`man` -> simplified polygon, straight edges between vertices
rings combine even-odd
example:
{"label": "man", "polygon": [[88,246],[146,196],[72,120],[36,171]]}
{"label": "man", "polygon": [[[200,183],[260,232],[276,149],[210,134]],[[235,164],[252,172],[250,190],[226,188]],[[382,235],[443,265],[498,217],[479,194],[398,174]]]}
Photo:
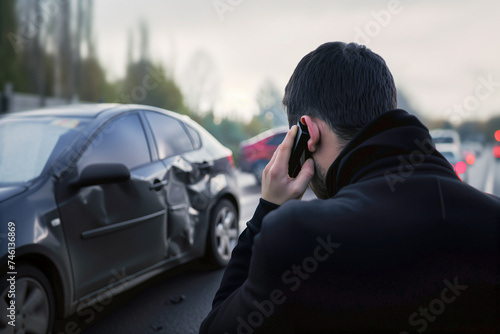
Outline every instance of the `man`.
{"label": "man", "polygon": [[[291,126],[299,120],[308,127],[310,138],[306,146],[312,155],[296,178],[288,177],[288,162],[297,127],[293,126],[263,172],[261,201],[254,215],[241,235],[213,302],[213,308],[201,326],[201,333],[262,333],[367,332],[406,333],[472,331],[499,331],[500,199],[483,193],[461,182],[448,162],[433,146],[428,130],[416,117],[397,109],[396,88],[391,74],[382,58],[363,46],[336,42],[324,44],[304,57],[299,63],[286,87],[283,101]],[[311,201],[299,201],[309,184],[319,199]]]}

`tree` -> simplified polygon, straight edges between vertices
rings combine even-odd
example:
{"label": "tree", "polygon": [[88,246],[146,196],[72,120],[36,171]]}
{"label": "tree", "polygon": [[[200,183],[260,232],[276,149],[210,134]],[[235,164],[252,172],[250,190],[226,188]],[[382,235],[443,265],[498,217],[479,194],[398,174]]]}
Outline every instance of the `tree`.
{"label": "tree", "polygon": [[261,121],[261,123],[267,125],[266,127],[270,128],[279,126],[288,125],[288,121],[282,106],[282,95],[274,83],[270,80],[266,80],[261,86],[257,94],[256,99],[259,106],[260,111],[259,118]]}
{"label": "tree", "polygon": [[106,81],[105,72],[96,57],[88,57],[80,61],[81,73],[79,77],[79,99],[88,102],[106,102],[114,99],[110,86]]}
{"label": "tree", "polygon": [[74,73],[73,46],[71,39],[71,13],[70,2],[61,2],[59,10],[60,10],[61,14],[57,16],[56,37],[55,60],[56,62],[54,66],[55,72],[55,93],[56,97],[60,97],[66,99],[69,103],[75,94],[73,77]]}
{"label": "tree", "polygon": [[494,116],[492,117],[487,121],[482,124],[483,132],[486,138],[486,141],[491,142],[496,142],[494,135],[497,130],[500,130],[500,115],[498,116]]}
{"label": "tree", "polygon": [[17,17],[15,11],[15,0],[4,0],[0,2],[0,63],[2,67],[0,71],[0,93],[4,88],[5,84],[9,82],[16,83],[20,80],[18,73],[19,63],[19,58],[15,51],[15,37],[17,30]]}
{"label": "tree", "polygon": [[1,89],[8,82],[12,83],[15,91],[19,91],[39,94],[41,98],[40,103],[42,106],[44,102],[44,97],[47,93],[47,87],[46,83],[47,79],[45,68],[47,64],[47,55],[41,44],[47,39],[44,23],[44,17],[42,14],[42,5],[40,0],[33,0],[17,3],[11,0],[0,2],[0,30],[1,36],[0,59],[3,66],[0,76]]}
{"label": "tree", "polygon": [[165,70],[163,66],[152,63],[148,58],[148,54],[147,50],[149,46],[149,31],[145,21],[142,21],[139,27],[139,43],[142,50],[139,61],[134,61],[132,51],[133,36],[129,33],[128,60],[127,70],[125,78],[122,83],[118,100],[123,103],[134,103],[150,105],[159,107],[185,114],[189,114],[187,109],[184,104],[183,96],[180,89],[170,74]]}
{"label": "tree", "polygon": [[218,94],[219,88],[218,84],[219,80],[214,60],[212,58],[205,50],[198,50],[193,54],[188,62],[182,78],[182,83],[184,93],[188,107],[195,113],[203,113],[213,109]]}

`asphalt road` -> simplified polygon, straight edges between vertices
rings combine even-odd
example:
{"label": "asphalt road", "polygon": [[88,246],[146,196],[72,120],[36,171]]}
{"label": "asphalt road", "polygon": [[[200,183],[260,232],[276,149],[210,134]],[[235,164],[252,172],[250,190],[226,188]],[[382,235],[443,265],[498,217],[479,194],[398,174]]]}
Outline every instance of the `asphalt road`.
{"label": "asphalt road", "polygon": [[[210,309],[212,299],[218,287],[224,270],[212,270],[195,261],[187,264],[168,272],[129,292],[113,298],[108,304],[104,305],[99,304],[85,312],[57,322],[55,333],[111,334],[118,333],[122,334],[163,333],[197,333],[201,322]],[[483,153],[469,170],[469,184],[481,190],[500,196],[500,160],[496,161],[491,154],[491,148],[487,147]],[[244,228],[245,224],[251,217],[260,196],[260,189],[250,174],[240,174],[238,178],[241,191],[241,211],[240,228]],[[309,190],[303,200],[311,199],[315,197]]]}
{"label": "asphalt road", "polygon": [[495,159],[492,154],[493,145],[487,145],[484,149],[481,155],[476,160],[475,164],[469,168],[468,183],[472,186],[482,191],[499,196],[500,196],[500,159]]}

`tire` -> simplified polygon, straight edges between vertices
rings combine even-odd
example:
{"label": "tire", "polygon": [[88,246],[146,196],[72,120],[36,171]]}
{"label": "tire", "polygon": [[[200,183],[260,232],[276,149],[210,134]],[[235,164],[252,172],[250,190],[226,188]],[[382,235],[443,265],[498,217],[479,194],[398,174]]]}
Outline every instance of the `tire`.
{"label": "tire", "polygon": [[228,263],[233,249],[237,242],[239,234],[238,219],[237,211],[233,203],[226,199],[222,199],[215,207],[212,212],[210,222],[207,244],[207,258],[210,264],[216,267],[225,267]]}
{"label": "tire", "polygon": [[[43,273],[35,267],[28,265],[20,265],[16,268],[15,283],[15,327],[7,324],[12,320],[4,316],[0,317],[0,332],[7,334],[12,333],[46,334],[51,333],[54,322],[55,314],[55,304],[51,286],[49,282]],[[2,276],[0,284],[1,290],[0,308],[5,312],[6,308],[10,306],[10,297],[9,299],[10,283],[6,280],[12,276],[6,274]]]}
{"label": "tire", "polygon": [[252,172],[254,175],[258,184],[261,185],[262,181],[262,174],[268,162],[264,161],[260,160],[262,161],[257,161],[254,165],[252,169]]}

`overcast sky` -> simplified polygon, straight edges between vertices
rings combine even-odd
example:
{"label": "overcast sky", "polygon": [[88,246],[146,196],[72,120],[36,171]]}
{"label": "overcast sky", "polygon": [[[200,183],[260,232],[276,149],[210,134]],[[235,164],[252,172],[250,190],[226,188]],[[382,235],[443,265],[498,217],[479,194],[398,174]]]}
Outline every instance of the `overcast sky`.
{"label": "overcast sky", "polygon": [[494,0],[393,0],[389,1],[275,0],[95,0],[95,33],[98,44],[98,52],[112,79],[123,76],[127,57],[127,31],[136,31],[141,19],[147,22],[151,34],[148,53],[153,61],[160,62],[172,71],[178,81],[182,83],[188,70],[189,59],[200,49],[213,60],[212,73],[219,87],[215,105],[216,111],[221,114],[235,113],[248,115],[257,111],[255,99],[258,90],[265,80],[272,80],[282,92],[295,67],[303,56],[323,43],[329,41],[355,41],[366,45],[385,59],[392,72],[398,87],[417,111],[428,117],[461,120],[487,117],[500,114],[500,1]]}

